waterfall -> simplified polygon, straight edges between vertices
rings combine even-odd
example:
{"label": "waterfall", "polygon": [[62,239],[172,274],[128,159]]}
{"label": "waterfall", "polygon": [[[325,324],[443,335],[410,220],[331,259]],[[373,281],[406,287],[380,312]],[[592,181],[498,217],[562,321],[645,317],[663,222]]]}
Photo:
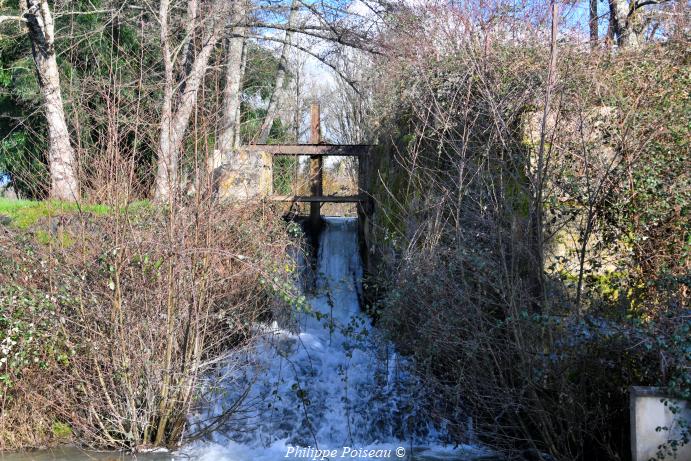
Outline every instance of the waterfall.
{"label": "waterfall", "polygon": [[[237,356],[228,361],[234,366],[222,367],[212,381],[221,384],[217,392],[218,398],[191,419],[200,421],[232,411],[232,416],[210,434],[207,441],[193,444],[186,452],[194,458],[202,460],[247,461],[276,461],[280,459],[467,459],[480,453],[477,448],[466,446],[454,449],[441,447],[440,428],[428,422],[424,415],[425,393],[407,361],[397,355],[394,349],[360,309],[362,270],[357,238],[357,219],[327,218],[325,228],[321,235],[318,256],[315,293],[308,296],[311,312],[295,312],[290,325],[262,326],[262,335],[252,350],[247,352],[240,362]],[[449,457],[410,458],[411,451],[453,456]],[[242,406],[234,407],[242,399]]]}

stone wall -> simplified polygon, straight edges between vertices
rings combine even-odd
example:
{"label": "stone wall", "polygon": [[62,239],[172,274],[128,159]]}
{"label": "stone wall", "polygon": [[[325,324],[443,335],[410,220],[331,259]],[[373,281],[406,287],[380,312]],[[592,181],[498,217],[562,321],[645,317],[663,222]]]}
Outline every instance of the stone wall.
{"label": "stone wall", "polygon": [[214,191],[220,200],[249,200],[258,199],[272,194],[273,175],[272,170],[272,155],[264,152],[249,152],[243,149],[238,149],[229,156],[229,161],[214,171]]}
{"label": "stone wall", "polygon": [[[548,176],[561,177],[565,175],[570,178],[566,185],[580,184],[582,194],[602,194],[598,187],[601,181],[606,181],[606,175],[619,161],[613,134],[616,130],[617,112],[613,107],[604,106],[570,112],[548,113],[545,126],[545,156],[548,160]],[[555,271],[576,276],[579,266],[578,255],[581,249],[580,232],[586,228],[587,208],[579,203],[585,198],[572,196],[573,191],[559,183],[547,182],[546,188],[556,201],[553,207],[561,212],[568,210],[575,212],[571,220],[565,220],[557,215],[552,214],[549,208],[545,210],[546,233],[552,237],[545,255],[547,267],[552,267]],[[596,275],[603,275],[616,271],[628,249],[623,241],[604,243],[603,237],[596,225],[588,239],[584,269]],[[521,127],[522,141],[528,152],[526,171],[527,177],[534,177],[537,163],[543,114],[540,110],[524,113]],[[598,267],[592,267],[593,255],[597,255]],[[554,228],[549,228],[552,222],[558,223]]]}

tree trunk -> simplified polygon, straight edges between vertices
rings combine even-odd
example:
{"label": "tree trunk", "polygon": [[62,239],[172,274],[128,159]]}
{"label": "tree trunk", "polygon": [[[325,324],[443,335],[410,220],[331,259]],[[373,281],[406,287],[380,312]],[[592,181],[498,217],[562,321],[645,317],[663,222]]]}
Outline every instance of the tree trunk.
{"label": "tree trunk", "polygon": [[293,34],[291,30],[296,18],[298,9],[298,0],[293,0],[291,4],[291,9],[289,15],[284,44],[283,45],[273,91],[269,103],[266,115],[262,125],[259,137],[256,143],[263,144],[267,142],[275,119],[278,106],[278,102],[283,92],[283,87],[285,82],[285,78],[288,65],[288,54]]}
{"label": "tree trunk", "polygon": [[76,156],[70,141],[61,93],[59,72],[54,47],[54,24],[47,0],[24,0],[22,5],[24,10],[24,17],[27,23],[38,80],[44,99],[49,141],[48,160],[51,181],[50,192],[50,197],[61,200],[74,201],[79,199],[80,194],[76,171]]}
{"label": "tree trunk", "polygon": [[174,90],[173,67],[168,26],[168,15],[170,7],[170,0],[162,0],[159,11],[161,30],[161,42],[164,65],[164,96],[161,119],[159,149],[156,183],[155,198],[161,202],[170,199],[179,188],[178,173],[179,158],[184,138],[192,112],[195,107],[200,86],[207,69],[210,56],[223,30],[222,21],[218,20],[204,39],[202,48],[190,64],[189,69],[182,77],[180,88],[184,88],[176,101],[174,101]]}
{"label": "tree trunk", "polygon": [[599,28],[598,19],[598,0],[589,0],[589,22],[590,42],[591,48],[596,48],[598,43],[598,26]]}
{"label": "tree trunk", "polygon": [[[242,92],[240,83],[238,90],[237,97],[235,123],[235,127],[234,146],[236,150],[241,146],[242,142],[241,119],[241,96]],[[243,46],[242,58],[241,63],[241,67],[239,75],[243,78],[245,74],[247,65],[247,46]]]}
{"label": "tree trunk", "polygon": [[[550,53],[547,84],[545,94],[544,105],[540,131],[540,141],[535,175],[533,181],[535,190],[534,195],[533,212],[531,218],[536,277],[533,295],[540,311],[544,312],[546,298],[544,272],[544,239],[543,196],[544,192],[547,160],[546,140],[548,119],[551,108],[551,102],[556,81],[557,65],[558,7],[556,0],[551,0],[551,30]],[[556,124],[553,129],[557,129]]]}
{"label": "tree trunk", "polygon": [[171,142],[172,132],[172,121],[173,85],[173,66],[169,36],[169,28],[168,23],[170,4],[170,0],[161,0],[159,8],[160,36],[164,69],[164,91],[160,124],[159,150],[158,154],[155,199],[164,200],[170,196],[169,192],[177,182],[177,157],[174,153]]}
{"label": "tree trunk", "polygon": [[616,39],[618,46],[622,48],[632,48],[640,45],[640,34],[637,28],[638,13],[634,5],[630,4],[628,0],[610,0],[610,19],[612,34]]}
{"label": "tree trunk", "polygon": [[233,25],[232,34],[228,41],[228,48],[226,66],[225,83],[223,95],[221,128],[213,154],[211,169],[213,170],[223,164],[229,154],[239,142],[241,87],[243,72],[243,63],[245,52],[246,20],[249,8],[246,0],[239,0],[235,6],[235,11],[232,18]]}

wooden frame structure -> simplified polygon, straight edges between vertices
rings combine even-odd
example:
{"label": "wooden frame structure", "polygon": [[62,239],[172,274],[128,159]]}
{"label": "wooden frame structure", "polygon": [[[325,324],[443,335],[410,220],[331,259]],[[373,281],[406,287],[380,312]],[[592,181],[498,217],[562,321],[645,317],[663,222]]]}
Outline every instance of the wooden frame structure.
{"label": "wooden frame structure", "polygon": [[323,196],[323,158],[327,156],[346,156],[357,157],[363,160],[369,153],[371,145],[345,145],[321,144],[320,109],[319,103],[313,102],[311,108],[311,129],[310,144],[294,144],[272,145],[267,144],[242,146],[250,153],[266,153],[271,155],[273,164],[273,157],[279,155],[310,155],[310,196],[291,196],[269,195],[270,200],[281,202],[297,202],[310,203],[310,223],[316,227],[320,222],[320,216],[321,204],[326,202],[337,203],[356,203],[361,204],[367,200],[367,196],[362,194],[351,196]]}

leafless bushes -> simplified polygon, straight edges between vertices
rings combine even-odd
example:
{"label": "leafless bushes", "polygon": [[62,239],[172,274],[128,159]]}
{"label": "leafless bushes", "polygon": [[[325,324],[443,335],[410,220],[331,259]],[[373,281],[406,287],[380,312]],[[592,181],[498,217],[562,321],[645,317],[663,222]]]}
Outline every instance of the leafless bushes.
{"label": "leafless bushes", "polygon": [[[291,276],[284,270],[290,244],[283,223],[268,210],[249,207],[214,208],[213,213],[196,207],[178,209],[169,213],[143,205],[138,209],[119,210],[104,216],[57,216],[35,227],[33,232],[48,236],[41,246],[10,230],[2,229],[3,249],[19,244],[29,256],[23,257],[3,251],[3,260],[17,269],[2,273],[2,286],[21,286],[30,302],[23,306],[14,301],[6,308],[13,315],[46,297],[51,333],[62,340],[56,345],[46,345],[37,352],[42,367],[30,362],[12,377],[16,384],[6,389],[2,420],[3,443],[10,446],[31,445],[55,438],[49,429],[54,420],[68,425],[81,443],[99,447],[134,448],[149,445],[175,445],[183,433],[190,408],[199,399],[198,379],[232,352],[252,341],[252,324],[270,318],[280,306],[276,294],[294,295],[279,281]],[[30,417],[32,409],[37,409],[49,430],[42,435]]]}
{"label": "leafless bushes", "polygon": [[[662,106],[679,114],[678,95],[684,80],[672,63],[688,59],[672,44],[633,55],[603,55],[562,44],[551,107],[541,125],[548,75],[547,40],[537,27],[497,20],[492,30],[475,27],[471,9],[450,9],[402,24],[403,33],[394,37],[400,48],[389,50],[389,60],[380,63],[379,72],[393,79],[379,86],[378,110],[384,133],[389,136],[372,185],[378,203],[374,222],[381,273],[384,292],[381,320],[398,344],[413,357],[442,402],[436,410],[438,418],[450,422],[454,439],[467,442],[473,435],[511,455],[548,453],[557,459],[617,459],[628,456],[627,386],[659,383],[688,396],[688,357],[674,335],[688,327],[688,315],[680,306],[684,298],[684,264],[651,267],[628,250],[655,237],[634,222],[646,215],[676,227],[680,222],[672,207],[659,206],[665,198],[648,183],[662,184],[667,171],[688,179],[678,161],[689,149],[675,134],[685,130],[675,124],[655,133],[654,127],[663,123]],[[670,254],[666,243],[658,239],[650,258]],[[675,280],[665,288],[639,289],[667,279]],[[688,207],[688,190],[675,198],[681,207]],[[544,233],[544,240],[535,238],[536,226]],[[473,417],[474,430],[468,430],[467,416]],[[659,371],[672,356],[673,367]],[[656,61],[655,71],[645,62]]]}

